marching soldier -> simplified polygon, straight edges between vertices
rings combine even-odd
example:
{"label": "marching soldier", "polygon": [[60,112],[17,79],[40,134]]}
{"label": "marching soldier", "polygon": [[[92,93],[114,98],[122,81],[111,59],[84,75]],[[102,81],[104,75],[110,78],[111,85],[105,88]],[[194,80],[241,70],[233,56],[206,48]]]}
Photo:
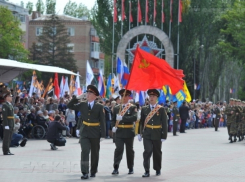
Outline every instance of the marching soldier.
{"label": "marching soldier", "polygon": [[237,132],[237,136],[239,140],[240,142],[241,140],[241,133],[242,127],[241,129],[242,125],[241,120],[242,113],[241,100],[237,100],[236,106],[236,110],[238,114],[236,114],[236,122]]}
{"label": "marching soldier", "polygon": [[214,113],[216,116],[214,123],[215,127],[215,131],[218,131],[219,123],[221,116],[220,107],[219,109],[219,104],[218,102],[216,107],[215,105]]}
{"label": "marching soldier", "polygon": [[244,138],[245,132],[245,107],[244,106],[245,102],[243,100],[243,104],[241,116],[241,140],[245,139]]}
{"label": "marching soldier", "polygon": [[234,100],[235,99],[231,98],[230,99],[229,105],[226,107],[225,112],[226,116],[227,114],[227,127],[229,138],[228,140],[232,140],[231,139],[230,129],[232,120],[231,118],[232,114],[231,113],[234,107],[233,104]]}
{"label": "marching soldier", "polygon": [[99,158],[100,142],[100,138],[103,137],[105,138],[105,122],[104,107],[100,104],[95,101],[99,93],[96,87],[92,85],[87,85],[87,101],[82,102],[78,103],[76,96],[73,96],[72,100],[68,103],[67,107],[72,110],[81,111],[82,121],[80,128],[80,143],[82,151],[81,152],[81,170],[82,174],[81,179],[88,179],[89,169],[89,155],[91,150],[91,164],[90,177],[94,177],[96,176]]}
{"label": "marching soldier", "polygon": [[5,102],[2,107],[3,126],[4,132],[3,136],[3,140],[2,145],[3,155],[15,155],[11,153],[9,149],[12,137],[14,126],[14,113],[12,103],[11,105],[12,100],[12,96],[10,91],[6,91],[3,95]]}
{"label": "marching soldier", "polygon": [[114,169],[111,175],[115,175],[119,174],[119,170],[118,172],[119,167],[123,154],[124,149],[124,145],[126,145],[126,150],[127,166],[129,170],[128,174],[133,174],[134,172],[133,168],[134,166],[134,152],[133,145],[135,134],[134,127],[134,123],[137,119],[137,107],[127,102],[130,100],[131,91],[123,89],[119,91],[119,93],[122,98],[122,104],[116,106],[113,111],[112,124],[113,129],[112,130],[116,135],[115,143],[116,147],[114,154],[114,163],[113,165]]}
{"label": "marching soldier", "polygon": [[[231,119],[230,130],[230,134],[231,138],[230,143],[236,142],[237,138],[236,140],[237,133],[236,122],[236,117],[237,113],[236,108],[236,99],[233,100],[234,104],[231,110]],[[234,137],[234,140],[232,140],[232,137]]]}
{"label": "marching soldier", "polygon": [[141,141],[143,136],[143,142],[144,148],[143,157],[144,159],[143,164],[145,169],[145,173],[141,176],[144,177],[149,177],[150,175],[150,159],[153,152],[153,169],[156,170],[156,174],[158,177],[161,173],[162,153],[161,149],[162,145],[162,144],[167,138],[167,131],[168,133],[167,124],[167,115],[165,109],[161,106],[157,104],[157,100],[160,95],[159,91],[155,89],[151,89],[147,91],[147,92],[149,96],[150,105],[142,107],[139,129],[140,133],[138,136],[138,140]]}
{"label": "marching soldier", "polygon": [[173,136],[179,136],[176,134],[179,120],[180,117],[179,110],[177,107],[177,101],[172,102],[174,103],[174,106],[172,111],[173,113]]}

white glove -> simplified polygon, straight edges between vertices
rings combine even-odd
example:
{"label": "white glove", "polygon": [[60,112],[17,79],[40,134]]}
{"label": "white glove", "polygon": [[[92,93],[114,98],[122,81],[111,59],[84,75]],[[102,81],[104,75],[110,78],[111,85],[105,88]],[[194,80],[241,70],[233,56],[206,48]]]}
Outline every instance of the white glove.
{"label": "white glove", "polygon": [[165,140],[166,139],[161,139],[161,142],[164,142]]}
{"label": "white glove", "polygon": [[9,130],[9,126],[4,126],[6,127],[4,128]]}
{"label": "white glove", "polygon": [[136,135],[138,136],[138,141],[140,141],[141,143],[142,139],[142,136],[140,134]]}
{"label": "white glove", "polygon": [[79,134],[80,130],[76,130],[76,136],[79,137],[80,135]]}
{"label": "white glove", "polygon": [[116,120],[118,121],[122,120],[122,116],[118,114],[117,115]]}
{"label": "white glove", "polygon": [[137,114],[137,120],[140,120],[141,118],[141,110],[139,110]]}
{"label": "white glove", "polygon": [[174,120],[177,121],[178,121],[178,119]]}
{"label": "white glove", "polygon": [[113,133],[115,133],[117,129],[116,127],[113,127],[112,130]]}

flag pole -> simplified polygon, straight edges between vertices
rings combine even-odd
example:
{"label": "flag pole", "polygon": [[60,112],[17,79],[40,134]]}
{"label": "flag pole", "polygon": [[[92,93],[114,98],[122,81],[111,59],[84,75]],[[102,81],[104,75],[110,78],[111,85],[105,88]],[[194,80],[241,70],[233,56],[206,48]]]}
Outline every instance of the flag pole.
{"label": "flag pole", "polygon": [[[163,12],[164,14],[163,7],[163,0],[162,1],[162,8],[161,21],[161,29],[163,32]],[[161,57],[162,59],[162,55],[163,55],[161,52]],[[161,50],[162,48],[162,43],[161,45]]]}
{"label": "flag pole", "polygon": [[[131,28],[131,0],[129,2],[129,14],[128,18],[129,22],[129,31]],[[128,56],[128,67],[130,71],[130,64],[129,57],[129,53]],[[130,49],[130,42],[129,40],[128,49]]]}
{"label": "flag pole", "polygon": [[121,39],[123,35],[123,22],[124,16],[123,18],[124,12],[123,11],[125,10],[122,9],[123,5],[123,0],[121,0]]}
{"label": "flag pole", "polygon": [[180,40],[179,32],[180,18],[180,1],[182,0],[179,0],[178,11],[178,27],[177,42],[177,69],[179,69],[179,38]]}
{"label": "flag pole", "polygon": [[[139,4],[139,0],[138,0],[137,9],[137,28],[139,25],[139,6],[138,8]],[[138,34],[137,36],[137,44],[138,42]]]}
{"label": "flag pole", "polygon": [[[114,53],[114,37],[115,33],[114,35],[115,27],[114,29],[115,24],[114,26],[115,22],[114,21],[114,16],[115,16],[113,12],[113,30],[112,43],[112,54],[111,58],[112,66],[112,74],[113,72],[113,67]],[[114,6],[114,8],[115,8],[115,7]]]}
{"label": "flag pole", "polygon": [[147,25],[147,19],[146,21],[147,15],[147,1],[149,0],[145,0],[145,25]]}
{"label": "flag pole", "polygon": [[173,0],[170,0],[170,15],[169,28],[169,39],[171,39],[171,24],[172,12],[172,8],[171,1]]}

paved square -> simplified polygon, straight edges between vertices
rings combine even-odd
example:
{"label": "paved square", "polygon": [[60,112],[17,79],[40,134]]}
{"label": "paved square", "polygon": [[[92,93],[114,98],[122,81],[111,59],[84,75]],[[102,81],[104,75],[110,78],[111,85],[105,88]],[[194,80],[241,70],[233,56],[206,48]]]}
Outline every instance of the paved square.
{"label": "paved square", "polygon": [[[156,177],[153,168],[151,171],[151,177],[146,179],[141,177],[144,172],[143,163],[143,142],[139,142],[135,136],[134,150],[135,148],[135,160],[134,175],[127,175],[128,171],[124,152],[123,160],[120,165],[118,176],[112,176],[111,173],[113,169],[113,159],[115,146],[110,139],[104,139],[101,143],[100,158],[98,172],[95,178],[86,180],[88,181],[105,182],[103,181],[114,182],[120,182],[129,181],[134,182],[155,180],[153,181],[184,182],[241,182],[245,181],[245,141],[229,144],[227,132],[227,128],[221,128],[218,132],[214,132],[214,129],[205,129],[187,130],[186,134],[178,134],[178,137],[173,137],[170,132],[167,139],[162,146],[163,158],[161,176]],[[81,181],[80,164],[80,146],[76,138],[69,138],[65,147],[61,147],[56,151],[51,151],[48,141],[42,140],[29,140],[25,148],[11,148],[11,152],[15,154],[14,156],[3,156],[1,151],[0,158],[0,182],[66,182]]]}

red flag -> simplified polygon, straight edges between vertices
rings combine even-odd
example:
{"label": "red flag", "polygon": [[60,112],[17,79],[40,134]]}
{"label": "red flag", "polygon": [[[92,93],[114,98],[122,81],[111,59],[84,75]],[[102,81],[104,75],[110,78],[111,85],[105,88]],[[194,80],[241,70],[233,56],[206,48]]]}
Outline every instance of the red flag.
{"label": "red flag", "polygon": [[142,16],[140,4],[139,0],[138,1],[138,22],[142,22]]}
{"label": "red flag", "polygon": [[59,98],[60,94],[60,90],[58,82],[58,75],[59,74],[55,73],[54,82],[53,84],[55,88],[54,87],[54,92],[57,98]]}
{"label": "red flag", "polygon": [[170,22],[174,21],[173,20],[172,14],[173,12],[173,0],[170,0]]}
{"label": "red flag", "polygon": [[154,22],[156,22],[156,17],[157,13],[156,8],[156,0],[154,0]]}
{"label": "red flag", "polygon": [[162,20],[163,24],[165,21],[164,8],[164,1],[162,0]]}
{"label": "red flag", "polygon": [[149,22],[148,13],[149,13],[148,0],[146,0],[146,22],[148,23]]}
{"label": "red flag", "polygon": [[179,0],[179,22],[182,22],[182,0]]}
{"label": "red flag", "polygon": [[142,50],[138,47],[137,48],[134,59],[132,69],[126,89],[131,90],[140,91],[144,91],[148,89],[161,89],[163,85],[169,85],[171,89],[173,95],[177,93],[179,90],[183,89],[183,85],[184,81],[182,78],[184,75],[180,76],[179,74],[182,70],[176,70],[171,67],[165,60],[158,58],[151,54]]}
{"label": "red flag", "polygon": [[125,9],[124,4],[125,0],[122,0],[122,9],[121,16],[123,22],[125,18]]}
{"label": "red flag", "polygon": [[132,9],[131,4],[131,0],[130,2],[130,9],[129,14],[130,12],[129,18],[130,16],[130,21],[132,24],[133,20],[131,9]]}
{"label": "red flag", "polygon": [[117,0],[114,0],[114,22],[117,22],[118,18],[117,20]]}

